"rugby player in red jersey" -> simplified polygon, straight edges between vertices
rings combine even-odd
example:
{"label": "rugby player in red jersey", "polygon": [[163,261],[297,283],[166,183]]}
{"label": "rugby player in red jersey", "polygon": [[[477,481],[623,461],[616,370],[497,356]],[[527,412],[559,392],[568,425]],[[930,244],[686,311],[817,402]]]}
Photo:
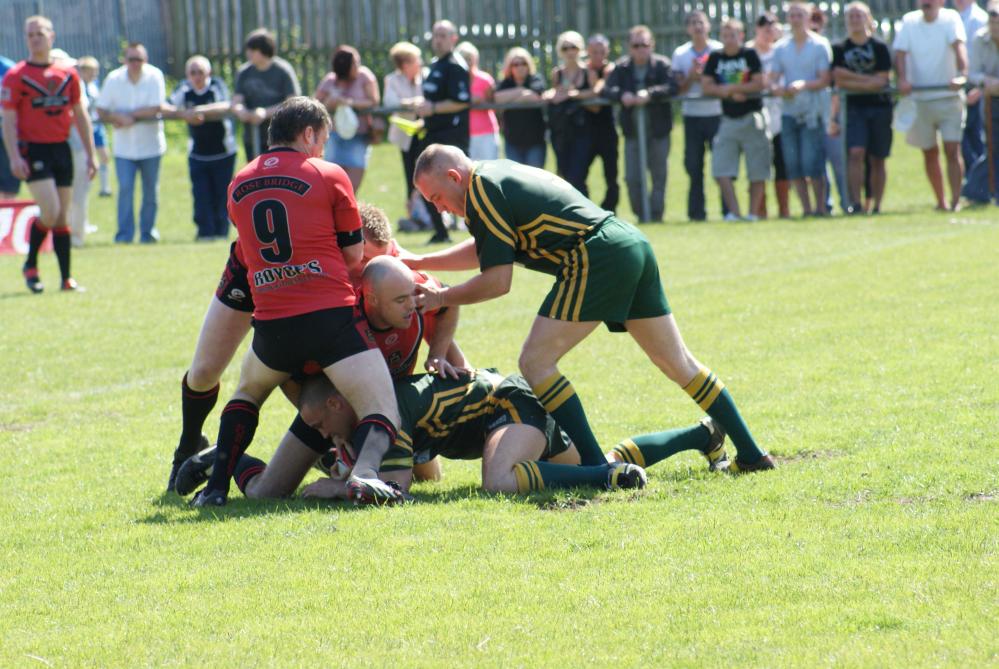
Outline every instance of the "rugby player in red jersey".
{"label": "rugby player in red jersey", "polygon": [[352,437],[353,470],[347,485],[356,500],[390,502],[401,498],[399,493],[376,478],[382,457],[394,440],[399,417],[388,369],[365,323],[355,315],[356,298],[348,273],[362,261],[363,249],[360,219],[350,182],[343,169],[320,158],[331,128],[327,110],[314,99],[299,96],[283,102],[271,119],[268,145],[273,148],[254,159],[234,177],[228,192],[229,216],[237,228],[254,300],[252,345],[244,357],[238,388],[221,415],[214,467],[206,487],[192,501],[193,507],[225,505],[234,467],[251,442],[258,422],[259,409],[271,392],[295,374],[323,371],[344,393],[362,416]]}
{"label": "rugby player in red jersey", "polygon": [[81,93],[80,78],[72,68],[53,62],[50,57],[55,35],[51,21],[43,16],[31,16],[25,22],[25,33],[30,59],[18,63],[5,74],[0,91],[0,105],[2,112],[3,137],[13,176],[27,182],[28,188],[40,211],[31,228],[28,255],[22,271],[28,290],[40,294],[44,288],[37,270],[38,252],[49,231],[53,231],[53,247],[61,273],[63,291],[77,291],[82,289],[70,275],[71,237],[67,217],[72,195],[73,162],[68,140],[71,124],[75,123],[87,154],[87,177],[92,179],[96,172],[92,127]]}
{"label": "rugby player in red jersey", "polygon": [[[210,447],[209,441],[202,433],[204,422],[217,402],[221,377],[250,328],[254,304],[241,251],[234,241],[219,284],[206,312],[191,365],[182,378],[182,433],[175,450],[166,492],[173,492],[178,470],[186,459]],[[403,256],[409,255],[392,238],[387,216],[380,208],[366,203],[358,203],[364,241],[364,264],[380,255]],[[324,453],[330,449],[331,444],[297,417],[285,439],[301,443]],[[433,355],[428,355],[424,367],[429,373],[454,374],[449,368],[471,368],[457,345],[451,340],[446,343],[448,368],[432,362]],[[436,312],[423,314],[420,330],[433,351],[432,341],[453,336],[454,325],[448,329],[447,320],[442,320],[441,328],[435,328]],[[385,299],[375,302],[370,300],[364,305],[367,318],[375,321],[375,328],[381,328],[383,322],[396,321],[392,316],[379,314],[381,305],[389,309],[392,299]],[[414,468],[414,477],[418,480],[435,479],[440,477],[439,463],[435,461]],[[411,334],[393,341],[383,353],[387,360],[394,352],[405,349],[405,341],[413,342]],[[390,364],[390,372],[393,377],[412,373],[412,367],[401,369]],[[390,338],[390,334],[381,337],[375,330],[376,342],[380,346]],[[458,309],[448,310],[448,318],[457,322]],[[402,328],[408,331],[419,318],[418,314]],[[373,281],[370,289],[375,292],[380,291],[380,282]],[[435,281],[430,275],[413,272],[414,276],[423,276]],[[356,289],[362,293],[359,276]],[[419,336],[414,343],[419,345]]]}
{"label": "rugby player in red jersey", "polygon": [[[389,256],[379,256],[366,265],[358,291],[360,311],[365,315],[395,381],[413,374],[421,338],[427,341],[430,348],[426,367],[440,376],[456,379],[473,371],[453,342],[453,334],[457,324],[457,312],[451,309],[423,314],[416,309],[416,282],[440,285],[434,278],[410,270],[399,259]],[[248,497],[282,497],[292,494],[313,465],[321,461],[320,469],[331,474],[335,462],[341,476],[349,471],[353,460],[350,444],[341,441],[333,452],[333,442],[298,415],[268,465],[248,455],[243,455],[234,471],[237,485]],[[190,458],[180,467],[176,480],[176,491],[183,495],[192,492],[215,467],[215,450],[206,450]],[[438,479],[440,475],[439,459],[433,459],[413,467],[413,477],[418,480]],[[297,386],[292,394],[297,398],[300,390]],[[446,356],[449,345],[456,350]],[[447,357],[458,361],[453,366]],[[403,488],[408,489],[408,478]]]}

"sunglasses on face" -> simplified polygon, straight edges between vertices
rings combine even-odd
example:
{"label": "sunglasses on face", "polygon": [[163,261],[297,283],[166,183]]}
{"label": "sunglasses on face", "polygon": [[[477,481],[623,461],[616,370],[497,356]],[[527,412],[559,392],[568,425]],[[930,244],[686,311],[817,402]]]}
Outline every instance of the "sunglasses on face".
{"label": "sunglasses on face", "polygon": [[133,63],[134,62],[145,62],[145,59],[141,57],[137,57],[133,56],[134,57],[130,57],[126,58],[127,62]]}
{"label": "sunglasses on face", "polygon": [[523,62],[513,62],[515,63],[511,63],[511,67],[527,67],[528,65],[527,63]]}
{"label": "sunglasses on face", "polygon": [[640,48],[649,48],[651,45],[648,43],[633,43],[629,45],[631,46],[629,47],[637,49]]}

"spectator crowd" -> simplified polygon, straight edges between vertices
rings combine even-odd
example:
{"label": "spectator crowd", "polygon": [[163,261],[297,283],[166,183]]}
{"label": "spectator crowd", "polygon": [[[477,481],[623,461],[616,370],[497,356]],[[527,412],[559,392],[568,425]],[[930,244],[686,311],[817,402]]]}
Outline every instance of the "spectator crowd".
{"label": "spectator crowd", "polygon": [[[768,11],[751,26],[726,18],[716,28],[705,11],[693,10],[684,19],[689,40],[668,56],[657,52],[653,30],[641,24],[629,29],[621,58],[611,60],[612,44],[604,35],[564,31],[554,43],[557,65],[540,73],[530,52],[520,46],[509,49],[495,78],[480,65],[478,50],[446,19],[433,25],[430,44],[434,59],[426,66],[419,46],[403,41],[389,49],[390,72],[381,83],[353,46],[341,45],[331,55],[330,70],[311,94],[328,109],[334,124],[324,156],[344,168],[356,192],[362,188],[373,144],[385,138],[400,151],[407,214],[402,229],[432,229],[431,243],[450,241],[448,221],[413,188],[413,168],[423,148],[435,143],[459,147],[474,160],[505,158],[532,166],[544,166],[550,144],[558,174],[585,195],[590,169],[599,158],[606,187],[601,207],[613,212],[619,204],[618,152],[623,134],[624,189],[640,223],[663,220],[675,110],[682,121],[683,165],[687,175],[686,218],[706,221],[705,169],[719,186],[723,219],[751,221],[767,217],[767,182],[773,182],[777,216],[789,217],[792,192],[805,216],[829,216],[837,203],[842,214],[876,214],[881,210],[894,127],[922,152],[925,172],[937,209],[955,211],[967,202],[989,202],[995,195],[995,156],[986,138],[999,94],[999,0],[991,0],[984,9],[971,0],[955,0],[952,10],[941,0],[924,0],[898,22],[891,46],[877,35],[878,26],[865,2],[851,2],[844,7],[845,37],[833,44],[825,37],[826,15],[816,6],[795,0],[786,7],[785,23]],[[240,121],[247,160],[266,150],[268,121],[282,101],[303,93],[294,67],[278,55],[274,35],[262,28],[250,33],[244,42],[245,58],[230,89],[204,56],[194,54],[185,64],[185,78],[168,94],[162,72],[149,63],[144,45],[132,42],[124,49],[121,67],[110,72],[98,89],[99,64],[91,56],[76,60],[53,48],[47,58],[75,71],[73,96],[92,120],[93,143],[80,139],[78,124],[69,128],[76,167],[72,190],[68,213],[74,246],[84,244],[89,164],[100,177],[100,196],[112,196],[108,165],[113,156],[117,203],[116,243],[136,240],[135,187],[139,182],[138,242],[155,244],[160,161],[166,149],[163,119],[180,119],[189,129],[188,161],[198,241],[228,237],[225,192],[235,168],[237,145],[233,119]],[[16,130],[16,93],[25,69],[2,57],[4,126],[0,151],[0,199],[16,198],[24,173]],[[742,205],[735,187],[741,164],[750,189]]]}

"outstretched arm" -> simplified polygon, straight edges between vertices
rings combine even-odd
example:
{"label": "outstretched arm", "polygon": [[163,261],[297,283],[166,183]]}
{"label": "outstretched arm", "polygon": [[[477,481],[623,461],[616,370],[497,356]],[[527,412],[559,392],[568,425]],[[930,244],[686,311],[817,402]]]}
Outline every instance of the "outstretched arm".
{"label": "outstretched arm", "polygon": [[508,264],[492,266],[463,283],[456,286],[443,288],[427,285],[417,285],[417,305],[425,309],[439,309],[445,306],[452,306],[477,303],[500,297],[508,292],[512,283],[513,264]]}

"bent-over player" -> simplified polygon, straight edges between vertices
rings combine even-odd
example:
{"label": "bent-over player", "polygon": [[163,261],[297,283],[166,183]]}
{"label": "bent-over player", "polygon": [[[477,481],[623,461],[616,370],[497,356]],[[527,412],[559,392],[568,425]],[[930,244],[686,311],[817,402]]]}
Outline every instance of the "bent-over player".
{"label": "bent-over player", "polygon": [[415,269],[461,270],[479,268],[481,273],[461,284],[446,288],[420,287],[424,308],[478,303],[501,296],[510,290],[514,262],[555,276],[555,282],[540,309],[519,357],[520,370],[541,402],[578,447],[583,465],[598,465],[605,457],[588,424],[583,407],[570,382],[558,371],[557,362],[604,321],[612,331],[627,331],[659,369],[679,386],[728,433],[738,451],[731,471],[773,469],[774,461],[756,443],[725,386],[713,372],[699,363],[684,343],[661,286],[657,262],[649,241],[635,228],[596,206],[562,179],[545,171],[505,160],[473,162],[455,147],[432,145],[422,153],[415,168],[414,183],[424,197],[439,209],[465,218],[473,238],[440,252],[405,261]]}

